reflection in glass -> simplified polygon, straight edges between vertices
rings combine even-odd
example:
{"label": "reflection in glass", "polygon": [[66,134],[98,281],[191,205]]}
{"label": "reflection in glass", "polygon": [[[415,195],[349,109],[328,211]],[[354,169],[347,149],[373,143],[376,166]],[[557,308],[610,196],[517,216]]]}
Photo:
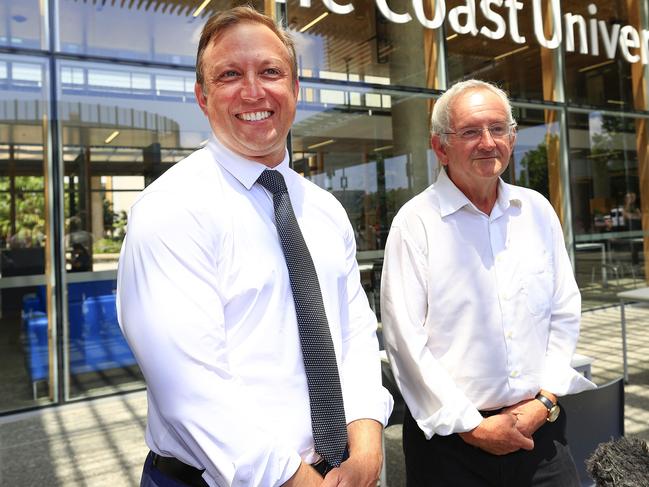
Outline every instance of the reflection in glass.
{"label": "reflection in glass", "polygon": [[0,55],[0,371],[0,410],[24,408],[38,403],[49,402],[49,326],[45,281],[46,213],[44,191],[44,179],[43,120],[47,113],[47,98],[48,88],[46,64],[37,58]]}
{"label": "reflection in glass", "polygon": [[432,183],[436,166],[429,146],[428,125],[428,99],[424,97],[397,95],[366,89],[353,90],[303,82],[296,121],[292,131],[293,160],[296,170],[336,196],[346,209],[356,233],[358,251],[383,250],[391,221],[399,208],[412,197]]}
{"label": "reflection in glass", "polygon": [[64,52],[114,58],[144,60],[188,66],[194,66],[197,45],[203,25],[210,15],[238,4],[247,3],[263,10],[263,3],[258,2],[220,1],[211,1],[201,8],[202,2],[182,2],[171,0],[116,2],[109,2],[98,0],[81,2],[73,0],[58,0],[60,43],[60,49]]}
{"label": "reflection in glass", "polygon": [[66,264],[68,287],[67,299],[70,340],[70,395],[76,397],[141,386],[141,375],[119,330],[115,309],[115,281],[119,252],[127,227],[127,213],[140,191],[177,162],[205,143],[212,131],[194,99],[194,71],[150,69],[99,63],[61,61],[57,66],[62,80],[58,104],[62,138]]}
{"label": "reflection in glass", "polygon": [[[330,80],[425,87],[432,88],[433,82],[429,68],[431,64],[430,51],[432,44],[432,31],[427,32],[415,19],[405,25],[388,21],[377,9],[373,0],[354,1],[354,11],[346,15],[333,14],[320,1],[307,8],[302,6],[298,0],[288,0],[287,5],[288,28],[295,40],[300,76]],[[390,6],[401,11],[410,10],[415,18],[409,1],[392,1]],[[334,103],[343,103],[340,99]]]}
{"label": "reflection in glass", "polygon": [[[567,101],[572,103],[606,108],[610,110],[617,110],[623,108],[629,109],[633,108],[631,76],[631,64],[623,58],[618,47],[613,58],[608,57],[605,46],[600,40],[599,55],[593,55],[591,45],[587,55],[579,52],[581,46],[577,44],[575,52],[566,51],[565,55],[566,83],[566,93]],[[566,10],[579,15],[586,19],[596,18],[605,22],[604,26],[609,30],[615,24],[627,25],[629,21],[629,13],[627,7],[627,2],[597,2],[595,16],[589,15],[588,7],[593,4],[592,0],[572,0],[561,4]]]}
{"label": "reflection in glass", "polygon": [[3,0],[0,4],[0,36],[0,46],[10,46],[15,48],[32,49],[46,49],[48,44],[48,39],[46,38],[44,26],[47,18],[47,2],[36,0]]}
{"label": "reflection in glass", "polygon": [[[524,2],[525,13],[518,14],[516,24],[508,23],[508,33],[498,40],[492,40],[481,34],[476,35],[456,33],[451,26],[448,15],[444,24],[446,39],[447,66],[449,86],[454,83],[463,79],[474,78],[492,82],[503,88],[513,98],[526,99],[551,100],[550,93],[544,94],[542,74],[544,70],[548,71],[549,67],[543,66],[541,48],[535,38],[531,2]],[[480,29],[483,25],[495,29],[493,21],[485,18],[481,9],[476,9],[476,24]],[[503,19],[509,19],[509,8],[505,5],[498,7],[492,3],[489,8]],[[447,0],[446,5],[447,11],[467,3],[458,0]],[[513,40],[517,36],[517,43]]]}
{"label": "reflection in glass", "polygon": [[616,292],[644,285],[644,256],[643,247],[644,235],[641,222],[641,200],[646,194],[639,178],[637,146],[636,142],[637,124],[643,120],[632,117],[625,117],[599,112],[571,113],[569,117],[573,224],[576,243],[576,264],[582,292],[587,298],[617,302]]}

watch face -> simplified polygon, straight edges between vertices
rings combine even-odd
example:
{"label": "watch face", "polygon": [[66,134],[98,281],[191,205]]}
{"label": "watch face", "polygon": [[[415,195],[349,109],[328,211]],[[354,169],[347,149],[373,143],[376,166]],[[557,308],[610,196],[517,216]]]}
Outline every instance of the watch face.
{"label": "watch face", "polygon": [[559,416],[561,411],[559,406],[558,405],[554,405],[548,412],[548,416],[547,420],[550,422],[554,422]]}

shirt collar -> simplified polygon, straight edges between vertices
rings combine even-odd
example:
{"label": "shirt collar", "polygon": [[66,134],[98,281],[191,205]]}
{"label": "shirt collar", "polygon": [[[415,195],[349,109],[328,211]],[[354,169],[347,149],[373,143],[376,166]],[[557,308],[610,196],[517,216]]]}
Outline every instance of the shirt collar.
{"label": "shirt collar", "polygon": [[[475,206],[466,196],[451,180],[448,176],[444,168],[441,168],[436,181],[435,186],[439,201],[440,213],[442,218],[454,213],[463,207],[468,205],[478,211]],[[522,201],[512,194],[511,187],[499,178],[497,199],[491,217],[494,218],[503,213],[512,205],[520,207]]]}
{"label": "shirt collar", "polygon": [[[250,190],[264,170],[269,168],[261,163],[247,159],[226,148],[213,134],[210,138],[206,147],[212,154],[215,160],[247,189]],[[289,176],[290,171],[288,150],[285,150],[285,155],[283,161],[274,168],[282,173],[286,180]]]}

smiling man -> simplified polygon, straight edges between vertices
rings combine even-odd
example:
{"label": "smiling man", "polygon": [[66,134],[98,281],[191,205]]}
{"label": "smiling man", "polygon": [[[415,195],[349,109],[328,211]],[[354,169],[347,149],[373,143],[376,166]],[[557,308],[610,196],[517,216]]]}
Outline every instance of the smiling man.
{"label": "smiling man", "polygon": [[285,140],[295,116],[298,91],[297,68],[293,42],[272,20],[248,7],[238,7],[212,17],[205,25],[198,48],[196,98],[215,135],[205,147],[174,166],[144,191],[131,209],[128,232],[121,252],[118,277],[118,312],[121,325],[147,381],[149,410],[146,441],[151,450],[144,465],[141,486],[375,486],[381,467],[381,431],[391,412],[392,399],[382,386],[375,319],[360,283],[353,230],[343,209],[332,195],[291,170]]}
{"label": "smiling man", "polygon": [[404,205],[394,219],[386,245],[382,281],[382,312],[384,336],[393,372],[408,407],[404,421],[403,437],[408,487],[450,486],[545,486],[550,487],[579,486],[576,470],[565,439],[565,419],[556,398],[595,386],[569,367],[578,337],[581,300],[564,243],[562,230],[553,208],[543,196],[531,190],[506,184],[500,177],[507,168],[516,138],[516,126],[506,94],[496,86],[473,79],[455,84],[434,103],[431,144],[442,166],[436,183]]}

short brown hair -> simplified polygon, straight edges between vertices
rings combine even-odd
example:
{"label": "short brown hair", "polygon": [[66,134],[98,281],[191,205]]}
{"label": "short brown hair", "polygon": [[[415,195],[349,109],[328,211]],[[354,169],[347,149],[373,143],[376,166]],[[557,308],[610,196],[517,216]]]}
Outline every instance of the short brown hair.
{"label": "short brown hair", "polygon": [[288,33],[284,29],[277,25],[273,19],[257,11],[253,8],[249,6],[239,6],[221,12],[209,18],[203,28],[198,46],[196,65],[196,80],[204,90],[204,79],[202,63],[202,59],[204,52],[210,43],[224,32],[227,28],[244,22],[257,23],[261,24],[269,28],[279,39],[287,49],[292,72],[293,79],[297,81],[297,61],[294,42]]}

